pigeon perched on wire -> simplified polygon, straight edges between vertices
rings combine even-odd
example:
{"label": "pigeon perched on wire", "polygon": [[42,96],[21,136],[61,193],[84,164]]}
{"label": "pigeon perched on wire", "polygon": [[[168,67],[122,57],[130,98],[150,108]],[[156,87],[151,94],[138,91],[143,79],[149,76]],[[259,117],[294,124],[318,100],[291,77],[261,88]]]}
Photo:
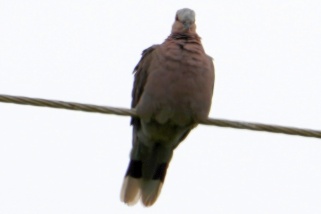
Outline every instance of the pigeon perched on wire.
{"label": "pigeon perched on wire", "polygon": [[131,124],[133,127],[132,149],[130,155],[130,162],[126,173],[121,192],[121,200],[129,205],[134,205],[140,198],[144,206],[150,206],[154,204],[161,191],[169,163],[173,155],[174,150],[187,136],[192,129],[197,126],[198,122],[207,118],[210,110],[214,83],[214,67],[212,58],[205,53],[200,38],[196,32],[195,17],[194,11],[188,8],[184,8],[177,11],[171,33],[165,41],[159,45],[154,45],[143,51],[141,59],[134,70],[135,78],[132,93],[132,108],[135,108],[138,116],[131,119]]}

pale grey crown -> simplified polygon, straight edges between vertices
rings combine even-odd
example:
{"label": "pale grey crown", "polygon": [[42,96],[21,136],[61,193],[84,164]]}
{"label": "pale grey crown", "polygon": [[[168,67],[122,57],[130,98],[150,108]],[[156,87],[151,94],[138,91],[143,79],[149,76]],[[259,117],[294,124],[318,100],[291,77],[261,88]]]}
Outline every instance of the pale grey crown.
{"label": "pale grey crown", "polygon": [[192,10],[188,8],[185,8],[178,10],[176,14],[176,19],[181,22],[183,23],[187,23],[191,24],[195,22],[195,12]]}

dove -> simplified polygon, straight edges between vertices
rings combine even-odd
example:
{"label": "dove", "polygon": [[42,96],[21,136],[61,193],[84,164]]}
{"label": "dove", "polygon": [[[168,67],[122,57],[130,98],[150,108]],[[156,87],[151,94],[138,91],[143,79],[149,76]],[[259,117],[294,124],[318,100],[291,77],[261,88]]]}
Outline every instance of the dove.
{"label": "dove", "polygon": [[205,53],[200,37],[196,32],[195,17],[195,12],[187,7],[177,11],[170,35],[162,44],[152,46],[144,50],[141,58],[134,70],[134,80],[131,107],[135,109],[138,117],[132,117],[131,123],[133,127],[132,136],[132,146],[129,165],[125,174],[121,192],[121,201],[129,205],[135,205],[140,199],[145,207],[153,206],[161,191],[169,164],[172,158],[174,149],[186,138],[192,129],[196,127],[199,122],[208,118],[209,112],[211,107],[214,83],[214,68],[213,59]]}

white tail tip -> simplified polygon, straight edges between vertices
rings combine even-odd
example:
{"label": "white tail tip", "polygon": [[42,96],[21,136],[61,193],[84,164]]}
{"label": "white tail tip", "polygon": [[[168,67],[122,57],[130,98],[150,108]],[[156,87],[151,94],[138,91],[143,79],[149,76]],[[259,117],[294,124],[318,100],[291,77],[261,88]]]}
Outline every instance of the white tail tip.
{"label": "white tail tip", "polygon": [[142,182],[142,202],[146,207],[151,206],[155,203],[161,191],[163,183],[159,180],[148,180]]}
{"label": "white tail tip", "polygon": [[141,195],[141,179],[137,179],[132,177],[126,176],[123,183],[121,193],[121,201],[125,203],[130,206],[135,205],[138,201]]}

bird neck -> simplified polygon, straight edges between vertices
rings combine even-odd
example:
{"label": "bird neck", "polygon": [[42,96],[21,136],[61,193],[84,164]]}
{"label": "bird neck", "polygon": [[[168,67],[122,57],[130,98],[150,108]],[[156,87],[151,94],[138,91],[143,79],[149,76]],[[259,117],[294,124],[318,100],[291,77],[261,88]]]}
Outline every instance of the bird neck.
{"label": "bird neck", "polygon": [[169,39],[180,40],[184,40],[188,41],[189,40],[200,41],[200,37],[195,33],[179,33],[173,32],[169,37]]}

